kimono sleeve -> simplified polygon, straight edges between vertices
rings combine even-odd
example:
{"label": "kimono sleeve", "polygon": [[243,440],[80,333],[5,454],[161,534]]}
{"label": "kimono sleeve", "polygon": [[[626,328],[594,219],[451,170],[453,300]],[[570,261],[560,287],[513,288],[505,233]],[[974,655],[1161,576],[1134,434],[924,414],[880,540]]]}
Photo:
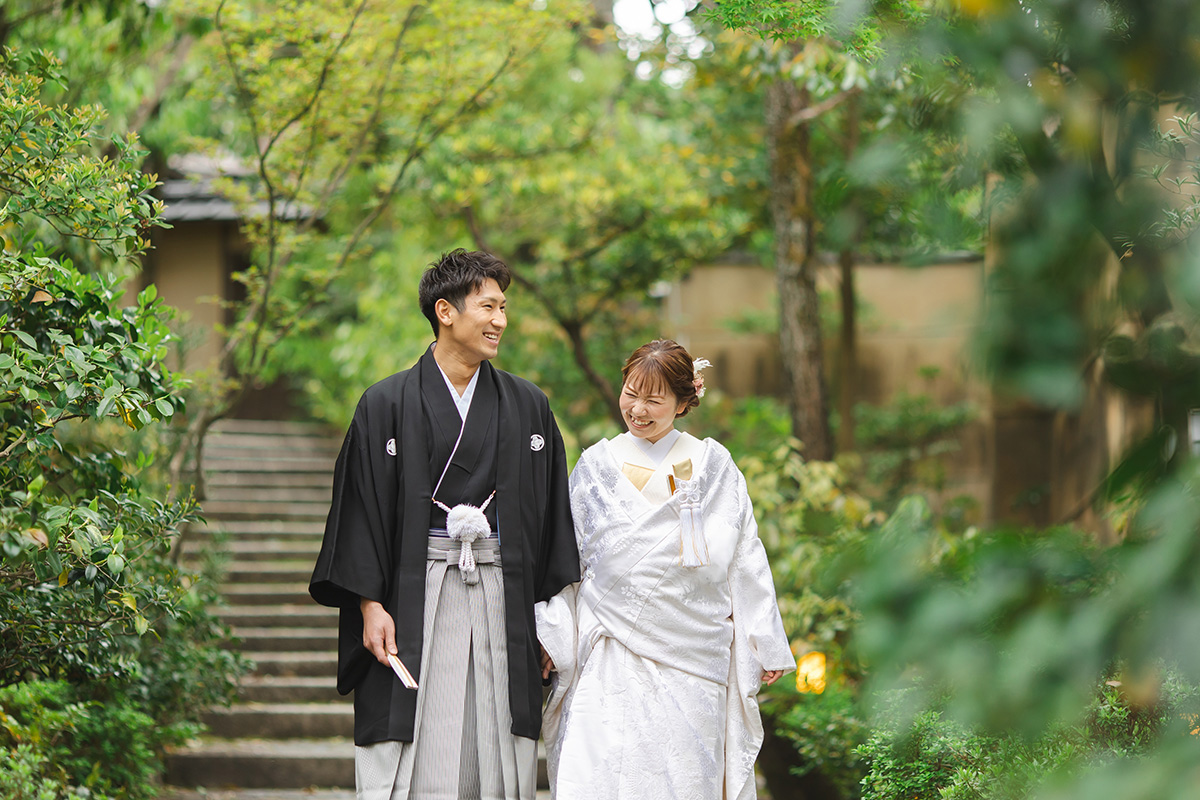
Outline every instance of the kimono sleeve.
{"label": "kimono sleeve", "polygon": [[552,458],[549,473],[538,567],[535,577],[535,602],[546,601],[557,595],[566,587],[580,580],[579,557],[571,511],[569,484],[564,442],[552,413],[547,412],[549,418],[548,429],[551,434],[550,449]]}
{"label": "kimono sleeve", "polygon": [[739,473],[737,477],[742,490],[743,504],[741,528],[729,575],[734,627],[742,641],[746,643],[762,669],[792,671],[797,667],[780,615],[773,580],[764,546],[760,540],[751,502],[744,489],[744,479]]}
{"label": "kimono sleeve", "polygon": [[752,800],[756,797],[754,764],[762,744],[764,732],[756,699],[759,690],[762,670],[795,670],[795,664],[777,605],[773,582],[765,550],[759,537],[751,503],[745,492],[744,478],[737,472],[742,509],[741,529],[729,573],[734,633],[729,674],[726,713],[725,783],[724,796],[730,800]]}
{"label": "kimono sleeve", "polygon": [[360,597],[386,602],[393,562],[392,535],[395,525],[398,458],[390,455],[384,443],[372,441],[370,420],[361,403],[351,423],[335,466],[332,499],[321,548],[309,586],[310,595],[321,605],[357,609]]}

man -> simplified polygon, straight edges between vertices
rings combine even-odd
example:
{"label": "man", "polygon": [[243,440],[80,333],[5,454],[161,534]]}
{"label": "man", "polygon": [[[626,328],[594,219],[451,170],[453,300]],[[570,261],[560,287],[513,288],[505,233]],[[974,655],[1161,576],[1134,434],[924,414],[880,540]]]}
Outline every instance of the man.
{"label": "man", "polygon": [[[504,292],[511,278],[505,263],[486,253],[454,250],[427,269],[419,285],[419,303],[437,339],[416,365],[369,388],[358,404],[335,468],[332,505],[309,592],[317,602],[340,608],[338,691],[354,690],[357,796],[370,800],[457,800],[464,797],[533,800],[536,780],[536,742],[541,722],[541,681],[549,667],[537,641],[533,607],[580,578],[571,517],[563,443],[545,396],[535,385],[491,366],[507,323]],[[400,677],[406,667],[418,686],[407,689]]]}

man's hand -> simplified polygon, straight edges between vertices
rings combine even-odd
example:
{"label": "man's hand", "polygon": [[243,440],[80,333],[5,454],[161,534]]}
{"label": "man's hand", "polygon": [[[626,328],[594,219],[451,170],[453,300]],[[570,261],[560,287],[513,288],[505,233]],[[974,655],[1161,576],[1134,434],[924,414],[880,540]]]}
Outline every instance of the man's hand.
{"label": "man's hand", "polygon": [[395,642],[395,625],[393,619],[379,602],[363,598],[360,602],[360,608],[363,619],[363,646],[373,654],[380,663],[388,666],[387,655],[397,653]]}
{"label": "man's hand", "polygon": [[783,675],[783,670],[769,670],[771,671],[763,670],[762,679],[768,686],[774,683]]}
{"label": "man's hand", "polygon": [[541,656],[542,680],[548,680],[551,672],[556,671],[554,663],[551,657],[544,647],[545,646],[541,646]]}

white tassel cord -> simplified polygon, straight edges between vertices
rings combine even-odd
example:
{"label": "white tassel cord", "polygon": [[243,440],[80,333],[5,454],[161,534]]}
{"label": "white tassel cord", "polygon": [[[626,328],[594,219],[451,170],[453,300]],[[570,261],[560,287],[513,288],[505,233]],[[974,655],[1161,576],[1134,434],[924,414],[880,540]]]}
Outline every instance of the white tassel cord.
{"label": "white tassel cord", "polygon": [[709,553],[706,539],[704,535],[700,510],[700,498],[698,488],[694,481],[676,480],[680,502],[681,542],[681,562],[684,567],[696,567],[709,565]]}
{"label": "white tassel cord", "polygon": [[470,585],[478,582],[477,566],[472,545],[474,541],[488,537],[492,531],[484,513],[495,493],[494,490],[480,508],[467,504],[459,504],[451,508],[437,500],[433,501],[437,506],[447,512],[447,529],[450,539],[461,543],[458,565],[464,581]]}

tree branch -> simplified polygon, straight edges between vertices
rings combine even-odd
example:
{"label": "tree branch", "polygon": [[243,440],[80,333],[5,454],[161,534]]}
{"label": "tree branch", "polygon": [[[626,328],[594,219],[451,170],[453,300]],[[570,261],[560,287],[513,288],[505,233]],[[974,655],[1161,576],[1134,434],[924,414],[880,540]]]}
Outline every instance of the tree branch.
{"label": "tree branch", "polygon": [[818,103],[801,108],[790,116],[786,123],[788,127],[795,127],[813,120],[830,111],[849,98],[859,93],[860,89],[852,88],[831,96]]}

